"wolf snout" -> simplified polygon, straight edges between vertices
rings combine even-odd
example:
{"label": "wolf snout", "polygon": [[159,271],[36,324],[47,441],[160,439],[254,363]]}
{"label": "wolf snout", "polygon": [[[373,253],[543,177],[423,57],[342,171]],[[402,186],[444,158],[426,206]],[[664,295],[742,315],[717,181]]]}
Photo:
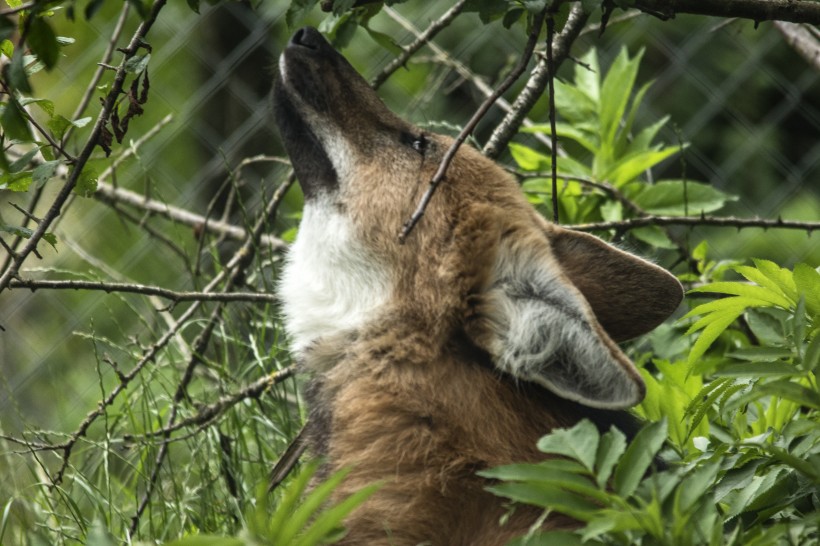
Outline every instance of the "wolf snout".
{"label": "wolf snout", "polygon": [[318,50],[322,45],[327,43],[326,41],[319,31],[311,27],[304,27],[295,32],[288,44],[288,48],[305,48],[313,50]]}

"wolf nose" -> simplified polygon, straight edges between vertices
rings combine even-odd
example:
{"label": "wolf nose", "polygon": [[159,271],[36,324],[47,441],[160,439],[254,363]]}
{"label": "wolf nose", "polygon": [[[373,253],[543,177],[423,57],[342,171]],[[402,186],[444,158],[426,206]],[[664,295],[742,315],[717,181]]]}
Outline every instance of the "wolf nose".
{"label": "wolf nose", "polygon": [[296,31],[290,41],[290,46],[299,46],[317,50],[325,40],[321,34],[315,28],[309,27],[305,27]]}

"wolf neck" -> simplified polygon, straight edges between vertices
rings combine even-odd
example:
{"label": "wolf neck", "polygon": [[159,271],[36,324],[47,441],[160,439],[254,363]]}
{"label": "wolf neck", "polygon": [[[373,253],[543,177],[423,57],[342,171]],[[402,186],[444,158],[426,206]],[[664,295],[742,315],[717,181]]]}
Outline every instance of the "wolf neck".
{"label": "wolf neck", "polygon": [[289,253],[279,289],[283,303],[287,330],[290,336],[293,350],[302,355],[307,347],[325,337],[356,330],[375,317],[388,300],[391,292],[391,283],[385,267],[362,246],[350,221],[338,208],[329,196],[320,195],[305,204],[297,238]]}

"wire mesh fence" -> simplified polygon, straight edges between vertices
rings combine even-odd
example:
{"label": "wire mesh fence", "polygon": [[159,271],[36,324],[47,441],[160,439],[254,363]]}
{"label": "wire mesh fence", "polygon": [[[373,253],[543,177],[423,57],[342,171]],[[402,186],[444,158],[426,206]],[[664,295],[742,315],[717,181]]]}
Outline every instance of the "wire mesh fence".
{"label": "wire mesh fence", "polygon": [[[242,2],[203,6],[199,16],[180,3],[169,4],[150,36],[150,92],[144,115],[135,119],[119,152],[129,156],[102,182],[113,189],[127,190],[144,201],[72,199],[57,224],[58,250],[42,249],[42,259],[26,261],[24,275],[138,283],[181,291],[202,289],[221,271],[242,242],[224,232],[206,238],[209,220],[247,229],[286,178],[288,169],[271,119],[269,93],[276,58],[288,36],[285,2],[268,2],[254,8]],[[739,197],[727,213],[742,217],[785,218],[810,221],[820,220],[820,73],[794,52],[776,25],[683,16],[669,23],[643,15],[613,21],[603,35],[591,28],[572,46],[573,57],[594,46],[606,67],[624,45],[632,51],[645,48],[639,81],[655,80],[638,115],[650,122],[669,114],[672,121],[662,132],[663,141],[690,143],[680,159],[668,162],[654,175],[704,181]],[[3,433],[39,439],[45,429],[64,440],[117,382],[116,362],[149,351],[169,326],[184,316],[184,306],[161,300],[91,292],[16,289],[2,296],[0,415]],[[463,126],[484,96],[480,83],[496,85],[521,53],[523,33],[478,24],[475,14],[463,14],[433,39],[440,51],[424,48],[380,90],[389,106],[418,124],[446,130]],[[118,14],[113,10],[64,29],[76,39],[55,71],[33,81],[38,90],[56,95],[55,109],[71,111],[111,39],[111,27]],[[695,229],[691,240],[707,239],[715,257],[759,256],[783,263],[820,263],[820,243],[804,231]],[[440,3],[415,3],[383,10],[371,24],[403,45],[411,42],[448,8]],[[249,331],[231,331],[222,320],[221,344],[243,337],[242,349],[231,354],[242,361],[283,369],[288,363],[273,325],[264,340],[249,339]],[[355,67],[371,79],[395,56],[360,31],[347,50]],[[239,284],[270,293],[282,253],[275,247],[259,245],[257,259]],[[291,190],[265,231],[288,241],[301,203],[298,190]],[[161,363],[182,368],[208,314],[203,311],[178,333],[185,340]],[[54,189],[47,185],[33,198],[6,193],[3,198],[38,214],[50,203]],[[198,372],[228,395],[224,382],[206,378],[229,372],[214,363],[220,351],[231,352],[220,344],[201,359],[207,363]],[[247,315],[248,302],[232,312],[241,320],[276,322],[276,307],[270,302],[263,312]],[[168,220],[167,211],[147,209],[148,200],[200,215],[190,221]],[[475,133],[481,145],[504,113],[495,107]],[[529,116],[540,123],[546,120],[546,100],[542,98]],[[159,396],[174,397],[171,380]],[[160,368],[145,374],[153,379],[166,373]],[[558,76],[569,75],[573,62],[567,62]]]}

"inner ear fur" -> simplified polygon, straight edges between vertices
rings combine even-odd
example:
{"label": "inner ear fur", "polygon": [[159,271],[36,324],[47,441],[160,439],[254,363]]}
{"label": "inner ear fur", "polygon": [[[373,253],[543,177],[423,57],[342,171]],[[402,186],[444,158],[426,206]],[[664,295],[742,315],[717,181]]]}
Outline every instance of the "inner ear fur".
{"label": "inner ear fur", "polygon": [[679,281],[671,274],[656,265],[614,247],[591,235],[550,225],[546,229],[552,250],[565,275],[585,297],[600,324],[613,340],[620,342],[649,332],[671,315],[683,299],[683,289]]}

